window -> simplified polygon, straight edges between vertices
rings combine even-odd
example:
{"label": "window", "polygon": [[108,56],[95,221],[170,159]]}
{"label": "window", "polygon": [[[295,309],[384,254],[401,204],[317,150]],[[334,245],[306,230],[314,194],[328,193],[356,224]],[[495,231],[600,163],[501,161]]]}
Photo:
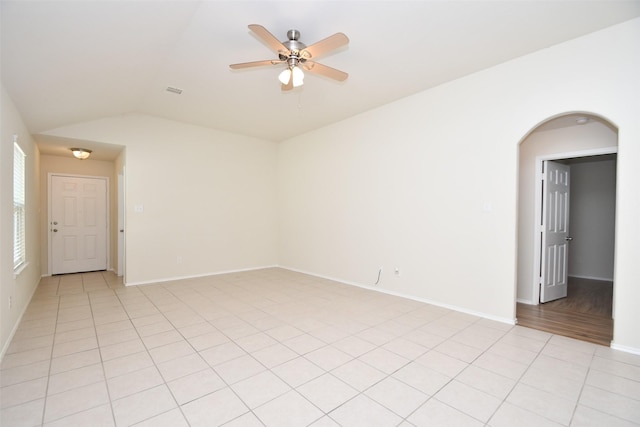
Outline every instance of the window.
{"label": "window", "polygon": [[26,214],[25,203],[26,199],[25,182],[25,154],[19,146],[17,142],[17,136],[14,136],[14,156],[13,167],[14,165],[13,180],[14,208],[14,271],[23,267],[26,262],[26,243],[25,230]]}

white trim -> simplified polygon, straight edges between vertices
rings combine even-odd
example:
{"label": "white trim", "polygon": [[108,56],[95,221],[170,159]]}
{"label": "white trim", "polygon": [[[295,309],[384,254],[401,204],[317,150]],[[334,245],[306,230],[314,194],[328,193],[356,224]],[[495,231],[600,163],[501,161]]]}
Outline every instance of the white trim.
{"label": "white trim", "polygon": [[[13,222],[13,246],[12,244],[14,279],[24,268],[27,261],[27,227],[26,223],[27,219],[27,169],[26,154],[18,142],[18,136],[14,134],[13,153],[13,170],[12,175],[13,179],[12,190]],[[16,234],[16,208],[18,208],[18,230]],[[18,255],[16,258],[16,250]]]}
{"label": "white trim", "polygon": [[[106,181],[105,208],[106,222],[106,251],[105,270],[108,269],[111,264],[111,250],[110,246],[111,236],[111,222],[110,199],[110,179],[106,176],[102,176],[84,175],[49,172],[48,174],[47,189],[47,195],[48,199],[47,204],[47,230],[52,223],[52,188],[51,181],[53,176],[80,178],[89,179],[101,179]],[[47,272],[50,276],[53,270],[52,243],[51,233],[47,231],[47,241],[48,259]]]}
{"label": "white trim", "polygon": [[631,347],[622,345],[615,344],[612,341],[610,346],[612,349],[620,351],[637,355],[640,355],[640,348]]}
{"label": "white trim", "polygon": [[518,303],[520,303],[530,305],[538,305],[533,302],[533,301],[521,298],[517,298],[516,301]]}
{"label": "white trim", "polygon": [[29,263],[28,261],[21,264],[14,270],[13,274],[13,278],[16,279],[21,273],[23,271],[28,267]]}
{"label": "white trim", "polygon": [[[363,285],[305,271],[279,265],[268,266],[249,268],[197,275],[138,282],[125,284],[129,286],[146,285],[171,281],[241,272],[253,271],[270,268],[280,268],[334,281],[345,284],[405,298],[465,313],[511,325],[517,325],[517,318],[511,319],[498,317],[454,306],[420,298],[397,293],[378,288]],[[35,285],[29,298],[29,303],[25,304],[22,311],[6,341],[4,346],[0,352],[0,363],[1,363],[19,327],[23,317],[39,285]],[[611,342],[610,348],[615,350],[633,354],[640,355],[640,348],[619,345]],[[44,274],[40,277],[50,277],[50,274]],[[517,301],[527,303],[526,301]]]}
{"label": "white trim", "polygon": [[270,265],[268,266],[254,267],[250,268],[199,274],[197,275],[181,276],[144,281],[125,283],[126,286],[135,286],[156,284],[173,281],[220,275],[234,273],[253,271],[270,268],[279,268],[333,281],[347,285],[354,286],[362,288],[408,299],[437,306],[499,322],[512,325],[516,325],[516,319],[502,318],[485,313],[467,309],[460,307],[422,298],[373,287],[328,276],[321,275],[306,271],[279,265]]}
{"label": "white trim", "polygon": [[117,200],[116,237],[116,260],[117,266],[115,272],[118,277],[123,277],[123,281],[125,275],[126,229],[126,187],[125,168],[123,165],[122,172],[116,175],[117,183],[116,182],[117,192],[116,196]]}
{"label": "white trim", "polygon": [[591,149],[560,153],[554,153],[536,156],[536,160],[555,160],[576,158],[596,156],[610,154],[616,154],[618,151],[618,146],[603,147]]}
{"label": "white trim", "polygon": [[400,293],[377,287],[373,287],[354,282],[346,281],[342,279],[331,277],[280,265],[279,268],[333,281],[340,283],[386,294],[400,297],[415,301],[424,303],[472,315],[486,319],[512,325],[516,325],[516,319],[504,318],[452,305],[407,294]]}
{"label": "white trim", "polygon": [[16,333],[21,323],[23,317],[32,300],[39,285],[39,280],[33,287],[31,294],[28,299],[27,303],[25,304],[12,329],[5,342],[3,347],[0,351],[0,364],[1,364],[6,353],[6,352],[11,344]]}
{"label": "white trim", "polygon": [[548,154],[535,157],[535,188],[534,193],[535,201],[534,210],[535,214],[534,219],[534,252],[531,302],[532,300],[536,306],[538,304],[540,297],[539,275],[541,258],[540,257],[541,245],[540,230],[542,202],[542,187],[541,183],[542,177],[542,162],[548,160],[555,160],[611,154],[618,153],[618,146],[611,147],[598,148],[587,150],[583,150],[572,152]]}
{"label": "white trim", "polygon": [[197,278],[227,274],[260,270],[264,269],[273,268],[278,268],[278,265],[271,265],[267,266],[252,267],[243,269],[229,270],[214,272],[205,273],[194,275],[182,276],[178,276],[144,281],[130,282],[123,283],[127,286],[132,286],[147,285],[167,282],[190,279]]}

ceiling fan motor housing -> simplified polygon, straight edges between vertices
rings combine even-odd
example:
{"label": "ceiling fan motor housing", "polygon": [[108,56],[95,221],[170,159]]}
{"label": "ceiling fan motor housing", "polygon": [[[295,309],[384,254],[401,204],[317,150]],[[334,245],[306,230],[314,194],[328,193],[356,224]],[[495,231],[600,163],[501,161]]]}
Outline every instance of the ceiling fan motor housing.
{"label": "ceiling fan motor housing", "polygon": [[288,52],[279,52],[279,58],[284,61],[288,62],[290,66],[297,65],[298,62],[303,62],[307,59],[301,56],[299,53],[307,47],[306,45],[298,40],[300,36],[300,32],[294,29],[290,29],[287,33],[288,40],[281,43],[290,51]]}

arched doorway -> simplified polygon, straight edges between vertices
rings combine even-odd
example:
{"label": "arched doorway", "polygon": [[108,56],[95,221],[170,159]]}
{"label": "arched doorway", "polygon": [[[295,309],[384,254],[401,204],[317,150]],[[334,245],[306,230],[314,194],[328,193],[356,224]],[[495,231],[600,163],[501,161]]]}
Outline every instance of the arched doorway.
{"label": "arched doorway", "polygon": [[[589,113],[567,113],[550,119],[535,128],[521,143],[519,149],[518,262],[518,273],[516,315],[519,324],[608,346],[612,338],[613,328],[612,294],[613,290],[613,244],[615,237],[614,224],[616,183],[617,128],[605,119]],[[576,197],[580,201],[568,203],[571,208],[567,219],[573,218],[574,228],[569,224],[570,241],[562,247],[568,248],[565,273],[568,295],[555,302],[540,303],[541,282],[546,283],[545,263],[550,257],[543,247],[544,231],[542,224],[544,197],[543,169],[550,162],[562,163],[576,170],[574,187],[581,189]],[[606,245],[592,243],[593,233],[606,229]],[[596,173],[597,188],[587,178]],[[605,293],[594,292],[604,290],[608,286]],[[598,208],[602,212],[591,212]]]}

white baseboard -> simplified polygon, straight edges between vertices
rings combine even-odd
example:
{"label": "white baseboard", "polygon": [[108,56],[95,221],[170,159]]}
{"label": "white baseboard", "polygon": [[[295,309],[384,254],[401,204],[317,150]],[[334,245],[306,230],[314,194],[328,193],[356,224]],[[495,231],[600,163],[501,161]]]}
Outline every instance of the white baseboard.
{"label": "white baseboard", "polygon": [[39,283],[36,283],[33,287],[31,294],[29,297],[27,302],[24,306],[13,327],[9,335],[0,352],[0,364],[1,364],[6,353],[21,323],[23,317],[38,287]]}
{"label": "white baseboard", "polygon": [[396,292],[381,288],[370,286],[333,277],[318,274],[306,271],[279,265],[278,267],[283,269],[333,281],[344,284],[358,287],[386,294],[400,297],[448,309],[459,312],[476,316],[495,321],[512,325],[516,325],[516,319],[503,318],[489,314],[468,309],[411,295]]}
{"label": "white baseboard", "polygon": [[610,346],[612,349],[620,351],[637,355],[640,355],[640,348],[631,347],[622,345],[615,344],[613,341]]}
{"label": "white baseboard", "polygon": [[172,277],[168,278],[163,278],[144,281],[130,282],[123,283],[127,286],[132,286],[145,285],[190,279],[227,274],[237,273],[244,272],[253,271],[270,268],[278,268],[278,265],[270,265],[268,266],[264,266],[252,267],[243,269],[229,270],[213,272],[204,273],[195,275],[181,276]]}
{"label": "white baseboard", "polygon": [[[333,277],[318,274],[285,266],[277,265],[270,265],[241,269],[221,271],[201,274],[126,283],[127,286],[133,286],[167,282],[188,279],[211,276],[252,271],[271,268],[280,268],[300,273],[341,283],[408,299],[433,305],[503,323],[513,325],[517,323],[516,319],[504,318],[477,311],[471,310],[461,307],[410,295],[370,286]],[[37,283],[33,289],[28,301],[23,308],[21,313],[0,352],[0,363],[1,363],[29,305],[38,287]],[[611,346],[612,349],[637,355],[640,355],[640,348],[626,346],[617,344],[612,341]],[[520,303],[534,305],[530,300],[522,299],[516,299]],[[589,277],[571,276],[596,280],[612,280],[606,279]],[[50,277],[50,274],[44,274],[40,277]]]}
{"label": "white baseboard", "polygon": [[528,299],[517,298],[516,301],[518,303],[520,303],[530,305],[539,305],[535,303],[532,300]]}

